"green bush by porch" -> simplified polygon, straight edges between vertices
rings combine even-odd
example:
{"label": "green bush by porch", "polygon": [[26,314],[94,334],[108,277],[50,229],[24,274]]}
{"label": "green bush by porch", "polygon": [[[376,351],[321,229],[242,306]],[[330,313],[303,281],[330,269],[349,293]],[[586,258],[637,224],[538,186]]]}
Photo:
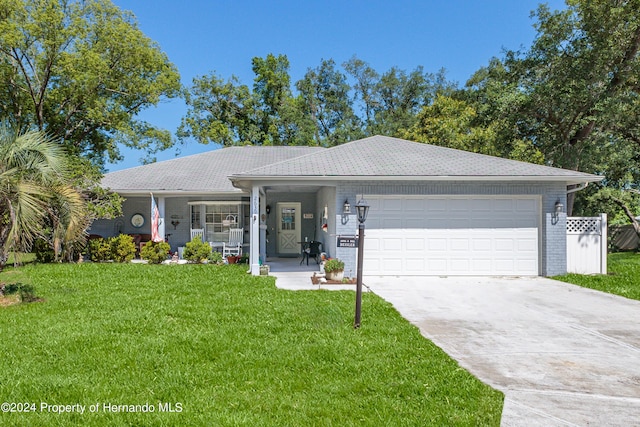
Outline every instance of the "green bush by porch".
{"label": "green bush by porch", "polygon": [[[275,289],[273,279],[246,275],[246,266],[105,264],[84,264],[78,265],[29,265],[11,277],[32,284],[45,302],[12,306],[0,310],[1,351],[4,363],[0,393],[5,401],[62,404],[156,404],[155,414],[100,413],[86,414],[19,413],[0,414],[11,425],[340,425],[499,425],[503,396],[471,376],[398,315],[390,305],[371,293],[363,296],[363,325],[357,332],[353,327],[354,292],[292,292]],[[181,413],[158,413],[158,402],[182,403]]]}

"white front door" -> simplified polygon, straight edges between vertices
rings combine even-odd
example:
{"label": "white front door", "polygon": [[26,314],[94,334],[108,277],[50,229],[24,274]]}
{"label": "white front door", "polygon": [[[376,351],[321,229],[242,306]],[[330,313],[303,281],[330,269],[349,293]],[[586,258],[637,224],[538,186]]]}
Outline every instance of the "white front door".
{"label": "white front door", "polygon": [[301,208],[300,203],[290,202],[285,203],[277,203],[277,252],[280,254],[300,254],[301,229],[300,212]]}

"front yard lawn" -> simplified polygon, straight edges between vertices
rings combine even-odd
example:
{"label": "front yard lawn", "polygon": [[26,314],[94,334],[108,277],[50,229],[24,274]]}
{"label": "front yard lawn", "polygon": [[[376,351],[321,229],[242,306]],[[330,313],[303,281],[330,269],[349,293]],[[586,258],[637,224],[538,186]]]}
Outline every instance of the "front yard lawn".
{"label": "front yard lawn", "polygon": [[[373,294],[363,295],[363,324],[359,330],[352,329],[355,293],[322,291],[294,292],[275,289],[273,278],[248,276],[245,266],[162,266],[130,264],[30,265],[0,274],[0,281],[32,283],[41,302],[0,307],[1,402],[13,402],[14,412],[0,412],[0,424],[22,426],[84,425],[207,426],[357,426],[500,425],[503,395],[474,378],[409,324],[387,303]],[[63,408],[75,412],[56,413],[61,407],[46,405],[79,405]],[[25,404],[37,411],[24,413]]]}
{"label": "front yard lawn", "polygon": [[622,296],[632,299],[640,300],[640,254],[633,252],[622,252],[608,254],[608,275],[586,275],[570,274],[554,277],[555,279],[585,287]]}

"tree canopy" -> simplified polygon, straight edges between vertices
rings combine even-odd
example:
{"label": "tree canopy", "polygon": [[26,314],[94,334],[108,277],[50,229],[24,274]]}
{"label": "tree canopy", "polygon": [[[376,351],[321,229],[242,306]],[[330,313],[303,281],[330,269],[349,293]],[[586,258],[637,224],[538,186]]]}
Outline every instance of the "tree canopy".
{"label": "tree canopy", "polygon": [[292,86],[289,71],[289,61],[286,55],[269,55],[265,58],[253,58],[254,83],[252,88],[242,84],[233,76],[227,80],[215,75],[196,77],[187,92],[186,98],[189,109],[181,124],[178,134],[181,138],[192,137],[202,143],[220,143],[224,145],[250,144],[331,146],[374,134],[398,136],[413,124],[421,107],[434,99],[437,93],[449,93],[455,86],[444,78],[444,71],[434,74],[426,73],[421,66],[410,73],[394,68],[380,75],[365,62],[354,57],[339,68],[332,59],[322,60],[318,67],[308,69],[303,77]]}
{"label": "tree canopy", "polygon": [[[578,205],[582,213],[592,213],[594,208],[601,209],[603,199],[625,199],[637,206],[628,190],[637,190],[639,185],[638,150],[640,146],[640,60],[638,54],[640,46],[640,2],[633,0],[567,0],[567,10],[553,11],[542,4],[534,14],[538,35],[528,50],[506,52],[503,60],[493,59],[488,66],[478,71],[468,82],[466,96],[478,109],[485,123],[503,121],[504,137],[524,141],[543,154],[546,163],[560,167],[605,175],[607,179],[601,185],[582,193]],[[571,213],[573,196],[568,206]]]}
{"label": "tree canopy", "polygon": [[114,160],[119,158],[118,144],[147,150],[151,154],[173,144],[171,133],[137,119],[136,115],[147,107],[158,104],[162,99],[179,96],[180,87],[179,76],[176,68],[156,44],[139,30],[132,15],[122,11],[107,0],[13,0],[0,2],[0,118],[23,130],[40,130],[63,142],[70,153],[88,158],[100,167],[106,159]]}

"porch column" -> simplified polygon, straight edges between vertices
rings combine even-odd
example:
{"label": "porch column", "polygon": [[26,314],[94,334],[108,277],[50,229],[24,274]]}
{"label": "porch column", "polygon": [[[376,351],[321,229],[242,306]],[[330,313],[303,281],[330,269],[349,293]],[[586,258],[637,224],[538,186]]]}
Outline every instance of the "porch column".
{"label": "porch column", "polygon": [[266,216],[267,218],[266,209],[266,195],[263,190],[261,194],[263,198],[260,204],[260,222],[259,245],[259,252],[260,260],[262,260],[262,264],[266,264],[266,241],[267,225]]}
{"label": "porch column", "polygon": [[165,229],[165,197],[158,197],[157,200],[158,209],[159,213],[159,221],[158,232],[160,237],[164,240],[166,240]]}
{"label": "porch column", "polygon": [[250,265],[251,263],[250,271],[252,275],[260,275],[260,264],[259,260],[260,254],[260,216],[259,218],[260,210],[260,186],[254,185],[251,192],[251,205],[250,212],[251,210],[250,229]]}

